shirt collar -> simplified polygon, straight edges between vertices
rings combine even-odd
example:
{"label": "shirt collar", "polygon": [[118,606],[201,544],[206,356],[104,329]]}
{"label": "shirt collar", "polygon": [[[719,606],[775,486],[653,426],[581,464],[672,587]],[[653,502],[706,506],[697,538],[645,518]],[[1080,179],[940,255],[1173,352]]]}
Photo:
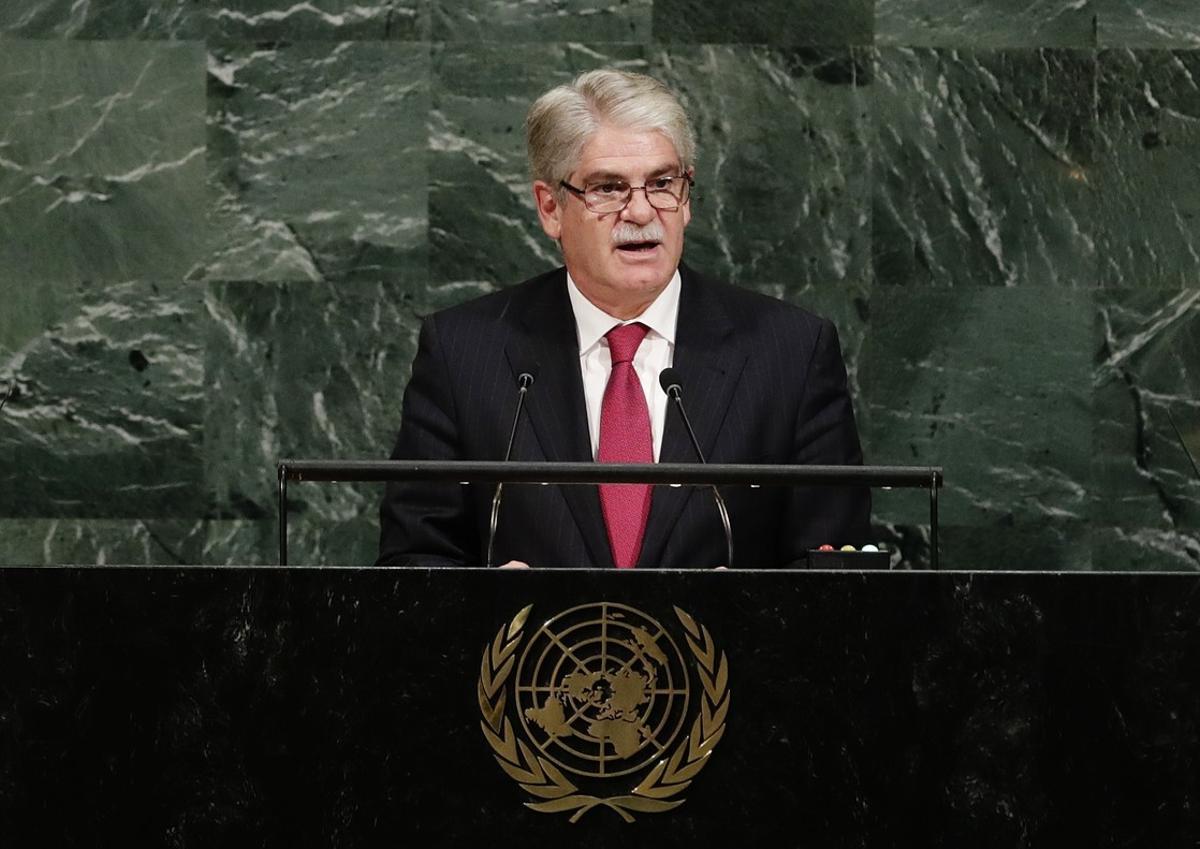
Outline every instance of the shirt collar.
{"label": "shirt collar", "polygon": [[585,354],[596,345],[613,327],[634,322],[642,323],[673,345],[675,341],[681,283],[680,275],[677,268],[668,284],[652,303],[637,317],[624,321],[614,318],[591,303],[582,293],[568,271],[567,275],[569,296],[576,323],[580,354]]}

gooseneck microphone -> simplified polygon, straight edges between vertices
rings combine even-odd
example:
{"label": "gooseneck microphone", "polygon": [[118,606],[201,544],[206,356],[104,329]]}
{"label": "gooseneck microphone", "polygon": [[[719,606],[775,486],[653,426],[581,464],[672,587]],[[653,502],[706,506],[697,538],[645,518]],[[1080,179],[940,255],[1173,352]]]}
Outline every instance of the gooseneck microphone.
{"label": "gooseneck microphone", "polygon": [[[660,372],[660,384],[663,390],[674,403],[679,412],[692,445],[701,464],[707,463],[688,417],[682,401],[682,385],[675,370],[669,366]],[[733,545],[730,521],[726,505],[717,487],[714,484],[711,488],[722,523],[727,546],[727,559],[726,566],[733,568]]]}
{"label": "gooseneck microphone", "polygon": [[[521,370],[517,377],[518,391],[517,405],[504,457],[505,463],[510,459],[524,402],[529,389],[534,383],[537,367],[535,366]],[[489,566],[493,565],[493,551],[498,521],[499,510],[503,489],[503,482],[499,482],[492,501],[485,565]]]}

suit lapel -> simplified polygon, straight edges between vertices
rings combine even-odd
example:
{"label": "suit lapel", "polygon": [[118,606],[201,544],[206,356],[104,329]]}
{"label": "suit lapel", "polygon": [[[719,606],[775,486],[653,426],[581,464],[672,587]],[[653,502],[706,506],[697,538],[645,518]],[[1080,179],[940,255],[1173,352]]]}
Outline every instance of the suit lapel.
{"label": "suit lapel", "polygon": [[[545,284],[531,288],[528,297],[512,304],[519,330],[506,346],[506,355],[515,378],[521,371],[534,370],[537,378],[527,398],[525,409],[547,462],[588,462],[592,460],[574,319],[568,296],[565,269],[549,274]],[[613,566],[596,486],[562,485],[559,489],[563,494],[594,563],[604,568]]]}
{"label": "suit lapel", "polygon": [[[706,458],[711,461],[716,440],[729,409],[730,401],[744,367],[747,354],[739,347],[732,323],[712,286],[681,264],[682,284],[673,363],[683,388],[683,402]],[[658,566],[668,539],[689,497],[712,497],[707,493],[697,493],[694,487],[657,487],[654,494],[639,566]],[[659,460],[664,463],[699,462],[674,403],[668,407]]]}

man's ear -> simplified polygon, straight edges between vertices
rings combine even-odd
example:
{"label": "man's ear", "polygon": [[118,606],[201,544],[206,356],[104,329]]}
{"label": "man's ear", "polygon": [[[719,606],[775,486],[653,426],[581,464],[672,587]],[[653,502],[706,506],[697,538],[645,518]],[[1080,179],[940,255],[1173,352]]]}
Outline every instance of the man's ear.
{"label": "man's ear", "polygon": [[556,241],[561,237],[561,222],[560,218],[562,210],[557,191],[543,181],[538,180],[533,183],[534,198],[540,223],[547,236]]}

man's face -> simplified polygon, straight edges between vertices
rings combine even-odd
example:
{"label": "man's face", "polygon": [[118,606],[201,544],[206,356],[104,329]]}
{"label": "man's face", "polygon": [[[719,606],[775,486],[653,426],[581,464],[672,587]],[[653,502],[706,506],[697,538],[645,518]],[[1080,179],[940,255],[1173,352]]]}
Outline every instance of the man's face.
{"label": "man's face", "polygon": [[[643,191],[634,191],[627,206],[620,212],[598,214],[587,209],[582,199],[538,180],[534,186],[540,221],[546,234],[561,243],[565,264],[582,293],[602,310],[621,319],[639,315],[667,285],[679,263],[682,251],[684,231],[691,217],[688,203],[671,212],[652,207]],[[671,142],[661,133],[602,126],[584,146],[579,164],[566,181],[579,189],[590,183],[617,179],[636,187],[658,177],[681,175],[679,158]]]}

